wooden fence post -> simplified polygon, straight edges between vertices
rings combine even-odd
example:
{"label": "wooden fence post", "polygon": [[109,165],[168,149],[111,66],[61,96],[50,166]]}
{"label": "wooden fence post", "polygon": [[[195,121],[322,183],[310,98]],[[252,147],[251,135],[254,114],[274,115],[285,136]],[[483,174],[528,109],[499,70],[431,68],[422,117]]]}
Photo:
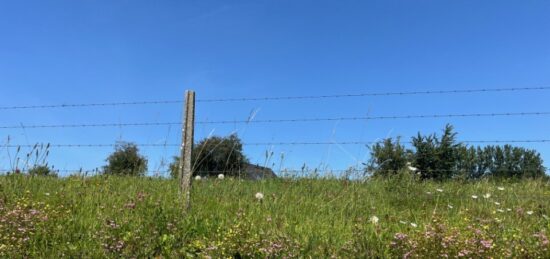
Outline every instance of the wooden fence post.
{"label": "wooden fence post", "polygon": [[191,158],[193,145],[194,129],[195,103],[195,91],[187,90],[185,96],[182,131],[182,140],[180,162],[179,169],[181,194],[183,195],[185,209],[186,213],[190,208],[190,202],[191,180],[192,175]]}

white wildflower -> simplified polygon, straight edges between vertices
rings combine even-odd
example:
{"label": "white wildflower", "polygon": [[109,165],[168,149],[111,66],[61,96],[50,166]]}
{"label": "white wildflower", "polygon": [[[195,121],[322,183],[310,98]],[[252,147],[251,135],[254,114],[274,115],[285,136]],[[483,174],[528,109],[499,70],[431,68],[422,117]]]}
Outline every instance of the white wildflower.
{"label": "white wildflower", "polygon": [[260,201],[263,200],[264,196],[262,193],[258,192],[255,194],[255,198]]}
{"label": "white wildflower", "polygon": [[201,176],[200,175],[196,175],[198,176],[194,176],[196,177],[194,178],[196,181],[200,181],[201,180]]}
{"label": "white wildflower", "polygon": [[497,187],[498,190],[503,191],[506,189],[503,187]]}
{"label": "white wildflower", "polygon": [[479,197],[477,195],[473,195],[471,196],[473,199],[477,199]]}
{"label": "white wildflower", "polygon": [[426,194],[431,195],[432,193],[428,191],[427,193],[426,191]]}
{"label": "white wildflower", "polygon": [[494,202],[495,205],[499,206],[502,205],[498,202]]}
{"label": "white wildflower", "polygon": [[528,211],[526,213],[529,215],[531,215],[535,212],[531,211]]}
{"label": "white wildflower", "polygon": [[510,208],[505,209],[509,212],[512,211]]}
{"label": "white wildflower", "polygon": [[450,204],[449,204],[446,206],[450,209],[453,209],[453,206]]}
{"label": "white wildflower", "polygon": [[398,221],[402,224],[407,224],[407,222],[405,221]]}
{"label": "white wildflower", "polygon": [[486,199],[489,199],[491,196],[491,194],[489,193],[487,193],[482,196]]}
{"label": "white wildflower", "polygon": [[436,188],[436,191],[441,192],[443,192],[443,189],[438,188],[437,190]]}
{"label": "white wildflower", "polygon": [[501,223],[503,221],[498,218],[495,218],[495,220],[497,223]]}
{"label": "white wildflower", "polygon": [[218,179],[222,180],[223,178],[224,180],[224,175],[223,174],[219,174],[218,177]]}
{"label": "white wildflower", "polygon": [[49,196],[51,194],[49,193],[45,193],[46,196]]}
{"label": "white wildflower", "polygon": [[411,222],[410,225],[415,228],[417,227],[417,224]]}
{"label": "white wildflower", "polygon": [[497,209],[498,212],[503,213],[504,211],[505,210],[499,209]]}
{"label": "white wildflower", "polygon": [[378,225],[379,219],[377,216],[371,216],[373,217],[369,217],[371,218],[369,219],[371,223],[376,225],[377,223]]}

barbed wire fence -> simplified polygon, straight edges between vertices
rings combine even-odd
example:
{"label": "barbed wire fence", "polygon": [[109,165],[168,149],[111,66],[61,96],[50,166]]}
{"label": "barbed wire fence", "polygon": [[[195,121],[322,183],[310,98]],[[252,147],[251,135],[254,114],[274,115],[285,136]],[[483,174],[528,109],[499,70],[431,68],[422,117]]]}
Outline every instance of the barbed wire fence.
{"label": "barbed wire fence", "polygon": [[[339,121],[399,120],[450,118],[529,117],[545,117],[550,116],[550,111],[514,111],[512,112],[490,113],[407,114],[383,116],[326,117],[285,118],[253,119],[249,118],[240,120],[197,120],[192,124],[196,125],[237,124],[266,124],[289,123],[305,123]],[[511,92],[549,91],[550,87],[521,87],[519,88],[492,88],[441,90],[410,91],[398,92],[379,92],[348,94],[264,97],[221,98],[203,99],[197,99],[196,103],[205,103],[268,102],[289,101],[335,99],[387,96],[445,95],[470,94],[481,94]],[[182,127],[182,121],[174,121],[160,122],[151,121],[131,122],[76,123],[58,124],[35,124],[19,123],[19,125],[0,125],[0,129],[4,130],[27,129],[48,129],[91,128],[157,127],[166,126],[178,128]],[[0,106],[0,111],[53,109],[71,109],[124,106],[151,106],[171,104],[185,104],[185,100],[155,100],[147,101],[80,103],[10,106]],[[286,141],[244,142],[242,146],[309,146],[332,145],[372,145],[378,141],[368,141],[350,140],[348,141]],[[36,148],[36,145],[46,145],[50,148],[70,148],[74,149],[85,148],[113,148],[117,144],[99,143],[72,143],[66,144],[46,142],[34,144],[12,143],[7,142],[2,147],[6,149],[21,148]],[[480,144],[496,144],[549,143],[550,139],[476,139],[459,141],[463,143]],[[82,173],[97,174],[101,173],[101,167],[95,168],[71,168],[56,169],[55,171],[61,173]],[[167,141],[163,143],[135,143],[139,147],[164,148],[182,147],[181,143]],[[307,169],[314,172],[325,170],[332,173],[341,173],[353,170],[361,171],[361,168],[338,168],[334,169],[324,168]],[[306,168],[283,168],[274,172],[278,174],[293,173],[304,173]],[[148,171],[148,174],[165,174],[170,171],[160,167],[158,170]],[[0,173],[12,172],[16,168],[0,168]],[[402,141],[401,143],[411,144],[411,141]]]}

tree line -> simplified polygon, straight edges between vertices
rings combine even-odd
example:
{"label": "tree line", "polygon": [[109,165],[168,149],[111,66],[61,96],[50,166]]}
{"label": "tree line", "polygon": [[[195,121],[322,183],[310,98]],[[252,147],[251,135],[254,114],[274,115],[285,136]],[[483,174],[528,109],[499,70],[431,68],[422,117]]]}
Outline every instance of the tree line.
{"label": "tree line", "polygon": [[[445,126],[441,137],[436,134],[424,135],[420,133],[411,138],[411,148],[405,147],[401,142],[401,138],[388,138],[370,146],[370,160],[365,165],[365,171],[376,177],[388,177],[408,171],[413,171],[421,179],[433,179],[437,180],[454,179],[478,179],[487,177],[510,178],[530,178],[547,177],[541,156],[537,151],[508,145],[469,146],[458,141],[453,126],[449,124]],[[192,152],[192,166],[194,170],[194,175],[207,176],[213,176],[222,173],[228,176],[239,176],[245,166],[249,164],[249,159],[245,156],[241,139],[237,135],[233,134],[225,137],[214,136],[203,139],[194,145]],[[115,145],[115,150],[106,159],[107,164],[101,170],[101,174],[114,175],[144,176],[147,172],[148,164],[147,158],[140,154],[138,145],[128,142],[120,142]],[[32,175],[55,175],[54,170],[49,168],[46,164],[36,164],[27,171]],[[170,176],[176,179],[179,175],[179,157],[175,156],[168,167]]]}
{"label": "tree line", "polygon": [[365,169],[376,177],[385,177],[397,174],[403,171],[415,171],[421,179],[434,179],[439,180],[460,178],[465,179],[478,179],[486,177],[509,178],[531,178],[546,177],[543,161],[539,153],[534,150],[506,145],[469,146],[456,140],[458,135],[454,130],[453,126],[448,124],[445,127],[441,136],[435,134],[425,135],[419,133],[411,139],[412,148],[407,148],[400,142],[400,138],[388,138],[371,146],[370,159]]}

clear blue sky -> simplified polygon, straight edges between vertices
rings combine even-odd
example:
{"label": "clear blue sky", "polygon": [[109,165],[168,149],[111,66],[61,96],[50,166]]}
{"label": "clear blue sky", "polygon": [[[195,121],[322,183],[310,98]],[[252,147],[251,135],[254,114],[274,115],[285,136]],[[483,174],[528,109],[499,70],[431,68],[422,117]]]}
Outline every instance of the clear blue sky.
{"label": "clear blue sky", "polygon": [[[515,87],[550,87],[550,1],[207,1],[133,1],[0,1],[0,106],[181,99],[186,89],[195,89],[198,99],[237,97],[314,95],[374,92]],[[197,120],[241,120],[257,109],[257,119],[370,116],[423,114],[515,112],[550,111],[548,103],[550,91],[475,94],[427,95],[267,102],[197,103]],[[245,142],[328,141],[370,141],[390,136],[403,136],[405,140],[419,131],[425,133],[440,132],[446,123],[454,124],[461,140],[524,139],[550,139],[550,116],[532,117],[460,118],[236,125],[197,125],[196,140],[209,134],[224,135],[236,130]],[[0,125],[151,122],[181,121],[181,104],[64,109],[0,110]],[[9,135],[13,144],[33,144],[39,142],[58,144],[108,144],[120,139],[140,143],[176,143],[180,141],[180,129],[176,126],[150,127],[79,128],[61,129],[0,129],[3,145]],[[281,151],[286,154],[282,168],[298,168],[302,165],[340,169],[359,164],[368,159],[368,150],[363,146],[301,146],[245,147],[245,152],[254,163],[265,164],[265,150],[274,151],[274,158],[268,163],[278,170]],[[94,168],[102,165],[111,148],[51,148],[50,161],[57,169]],[[158,170],[161,159],[177,154],[178,147],[141,149],[150,161],[150,170]],[[550,160],[550,143],[521,145],[539,150],[548,164]],[[0,152],[0,167],[9,167],[7,150],[4,146]]]}

